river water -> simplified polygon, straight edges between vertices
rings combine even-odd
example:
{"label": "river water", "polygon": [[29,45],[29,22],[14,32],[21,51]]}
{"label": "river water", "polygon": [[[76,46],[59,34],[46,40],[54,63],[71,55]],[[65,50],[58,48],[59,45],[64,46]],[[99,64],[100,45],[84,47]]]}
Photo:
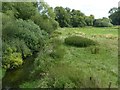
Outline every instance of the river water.
{"label": "river water", "polygon": [[38,55],[34,55],[34,56],[27,57],[24,61],[24,64],[20,67],[17,69],[11,70],[7,70],[5,74],[5,75],[2,80],[2,88],[6,89],[7,90],[10,88],[19,88],[19,85],[24,82],[30,80],[29,76],[32,70],[33,70],[34,65],[33,61],[34,63],[35,57]]}

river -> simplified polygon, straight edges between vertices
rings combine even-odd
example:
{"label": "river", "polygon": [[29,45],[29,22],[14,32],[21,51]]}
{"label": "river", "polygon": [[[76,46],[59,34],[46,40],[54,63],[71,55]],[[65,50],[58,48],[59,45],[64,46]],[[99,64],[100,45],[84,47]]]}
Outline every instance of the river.
{"label": "river", "polygon": [[12,70],[7,70],[4,77],[3,76],[2,83],[2,88],[6,89],[7,90],[11,88],[19,88],[19,85],[24,82],[30,80],[29,76],[31,72],[32,71],[34,66],[33,61],[34,63],[35,58],[37,55],[36,53],[36,55],[28,57],[24,60],[24,64],[20,67],[16,69]]}

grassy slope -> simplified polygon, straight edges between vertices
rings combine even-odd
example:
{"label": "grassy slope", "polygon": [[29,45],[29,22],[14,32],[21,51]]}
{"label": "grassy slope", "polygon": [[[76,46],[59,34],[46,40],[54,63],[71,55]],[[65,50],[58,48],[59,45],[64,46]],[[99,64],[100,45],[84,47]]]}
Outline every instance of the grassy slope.
{"label": "grassy slope", "polygon": [[[86,33],[84,34],[86,35],[82,34],[86,37],[92,38],[93,39],[100,43],[99,48],[99,53],[97,54],[91,54],[91,50],[90,47],[86,48],[80,48],[72,47],[64,45],[63,46],[67,51],[66,55],[65,56],[61,61],[61,63],[65,63],[60,67],[59,68],[57,64],[51,71],[53,73],[57,73],[57,75],[61,75],[62,72],[62,75],[67,74],[73,74],[77,72],[79,72],[81,73],[78,73],[78,77],[82,80],[85,85],[85,82],[87,86],[89,86],[89,78],[91,77],[94,79],[96,79],[91,82],[95,81],[95,83],[99,85],[96,86],[101,87],[108,87],[109,83],[112,82],[111,87],[115,87],[117,86],[117,82],[118,64],[118,57],[117,59],[118,53],[118,49],[117,44],[118,46],[117,39],[118,30],[113,28],[93,28],[88,27],[86,28],[61,28],[57,30],[63,34],[58,37],[61,38],[61,39],[67,36],[72,34],[76,34],[79,35],[79,32]],[[93,35],[106,35],[106,37],[99,36],[94,38],[91,36]],[[107,38],[108,33],[112,38]],[[70,66],[64,69],[64,65]],[[72,77],[76,77],[76,73],[75,75]],[[69,73],[69,72],[69,68],[71,73]],[[68,70],[64,70],[67,69],[68,69]],[[66,76],[67,78],[67,75]]]}
{"label": "grassy slope", "polygon": [[[92,54],[91,52],[91,48],[94,48],[94,46],[85,48],[80,48],[69,46],[67,46],[63,43],[62,47],[65,49],[66,53],[64,57],[60,60],[57,60],[56,64],[49,68],[49,73],[48,71],[49,76],[57,78],[60,78],[62,83],[67,82],[68,78],[74,83],[68,85],[68,87],[70,87],[74,86],[74,84],[80,87],[99,87],[108,88],[108,87],[111,81],[111,87],[117,87],[118,77],[117,79],[118,71],[118,46],[117,40],[118,34],[118,30],[114,28],[99,28],[87,27],[85,28],[60,28],[55,32],[59,32],[61,34],[57,35],[53,35],[52,37],[54,38],[54,36],[64,41],[64,38],[70,35],[81,35],[85,37],[90,38],[98,42],[99,44],[99,53],[95,54]],[[21,86],[22,87],[39,87],[39,83],[41,83],[41,79],[40,82],[38,79],[38,81],[26,83]]]}

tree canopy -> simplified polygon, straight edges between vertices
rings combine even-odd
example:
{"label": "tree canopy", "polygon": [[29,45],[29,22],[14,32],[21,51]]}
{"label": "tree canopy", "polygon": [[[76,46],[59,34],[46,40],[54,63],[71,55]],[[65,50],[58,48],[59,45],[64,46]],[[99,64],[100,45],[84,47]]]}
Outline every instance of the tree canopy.
{"label": "tree canopy", "polygon": [[110,14],[109,18],[112,20],[112,24],[116,25],[120,25],[120,7],[116,8],[114,6],[111,10],[110,8],[109,14]]}

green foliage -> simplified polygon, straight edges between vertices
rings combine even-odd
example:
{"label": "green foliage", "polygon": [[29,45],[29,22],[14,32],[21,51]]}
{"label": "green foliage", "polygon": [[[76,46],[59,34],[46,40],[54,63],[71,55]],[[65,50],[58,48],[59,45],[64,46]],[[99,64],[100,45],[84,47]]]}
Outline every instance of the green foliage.
{"label": "green foliage", "polygon": [[30,17],[34,15],[36,11],[36,9],[33,3],[29,2],[17,2],[19,3],[15,2],[11,2],[9,3],[7,2],[3,2],[2,5],[3,3],[2,7],[2,11],[9,14],[10,15],[12,14],[7,12],[10,11],[13,13],[13,17],[14,15],[17,19],[20,18],[25,20],[30,19]]}
{"label": "green foliage", "polygon": [[48,5],[47,3],[42,0],[41,2],[38,2],[38,9],[40,13],[40,15],[46,16],[48,18],[55,19],[55,13],[53,12],[53,8]]}
{"label": "green foliage", "polygon": [[43,77],[41,80],[37,80],[29,82],[25,82],[25,83],[19,86],[22,88],[31,88],[29,87],[34,88],[75,88],[76,87],[75,83],[74,83],[68,78],[63,76],[55,77],[51,76],[53,77],[49,76],[47,76]]}
{"label": "green foliage", "polygon": [[63,77],[59,77],[55,78],[55,80],[53,86],[55,88],[75,88],[76,87],[75,83],[72,82],[69,78],[62,76]]}
{"label": "green foliage", "polygon": [[17,2],[16,4],[15,2],[14,8],[17,10],[18,14],[17,13],[16,18],[20,18],[24,20],[30,19],[31,16],[35,15],[36,11],[36,9],[33,4],[34,3],[28,2]]}
{"label": "green foliage", "polygon": [[94,16],[92,15],[88,16],[85,17],[85,21],[87,25],[88,26],[93,26]]}
{"label": "green foliage", "polygon": [[63,58],[65,54],[65,50],[62,46],[62,41],[58,39],[52,39],[52,43],[51,41],[52,45],[52,49],[53,48],[51,53],[50,54],[51,57],[55,59],[59,59]]}
{"label": "green foliage", "polygon": [[[28,48],[24,41],[19,39],[13,39],[9,40],[5,42],[3,42],[3,49],[2,47],[3,51],[3,52],[7,52],[5,51],[8,46],[11,47],[14,52],[20,52],[21,53],[23,58],[28,56],[32,55],[32,51]],[[9,53],[9,52],[8,51],[8,53]]]}
{"label": "green foliage", "polygon": [[9,2],[2,2],[2,12],[4,12],[4,13],[9,10],[15,11],[14,10],[14,3],[13,2],[7,3]]}
{"label": "green foliage", "polygon": [[84,17],[85,19],[85,15],[79,10],[74,10],[74,8],[71,12],[71,25],[74,27],[82,27],[86,26],[86,23]]}
{"label": "green foliage", "polygon": [[[2,30],[3,42],[3,58],[4,56],[3,62],[4,62],[3,64],[4,68],[8,69],[11,68],[16,68],[21,65],[22,61],[21,60],[25,57],[32,55],[33,52],[35,51],[39,51],[43,47],[45,38],[47,34],[42,30],[35,24],[30,20],[26,21],[21,19],[17,20],[11,19],[12,18],[5,14],[4,13],[3,20],[3,24],[2,22],[3,26]],[[11,47],[12,53],[11,52],[7,52],[6,48],[7,49],[8,48]],[[18,53],[22,55],[20,56],[19,54],[18,57],[15,53]],[[9,53],[11,53],[11,55],[6,55]],[[14,56],[13,58],[14,54],[16,55],[15,58]],[[11,60],[12,58],[13,60],[13,61]],[[17,61],[18,59],[18,63]],[[16,67],[15,65],[16,63]],[[8,23],[5,23],[6,22]]]}
{"label": "green foliage", "polygon": [[4,26],[11,22],[12,22],[16,21],[12,18],[10,18],[12,17],[4,13],[0,13],[2,14],[2,28],[6,27]]}
{"label": "green foliage", "polygon": [[63,57],[65,52],[64,53],[64,49],[60,47],[56,47],[55,50],[53,50],[50,54],[50,56],[54,58],[55,59],[59,59]]}
{"label": "green foliage", "polygon": [[109,19],[105,18],[101,19],[95,19],[94,22],[94,26],[97,27],[109,27],[113,26],[110,21]]}
{"label": "green foliage", "polygon": [[38,11],[40,12],[36,12],[35,15],[34,14],[31,18],[32,21],[33,19],[34,23],[38,25],[41,29],[46,31],[47,33],[51,33],[53,31],[58,28],[58,22],[55,21],[55,13],[54,13],[52,8],[50,7],[48,6],[50,5],[46,5],[48,4],[44,2],[40,2],[39,4],[38,2]]}
{"label": "green foliage", "polygon": [[69,25],[70,23],[70,13],[69,13],[62,7],[55,7],[54,11],[56,14],[56,18],[55,18],[57,22],[58,20],[60,27],[67,27],[71,25]]}
{"label": "green foliage", "polygon": [[[3,68],[5,68],[5,69],[13,69],[19,67],[20,65],[22,65],[23,62],[21,53],[13,52],[12,48],[9,47],[7,48],[6,49],[5,53],[3,54],[4,56],[3,56],[3,60],[2,60]],[[5,55],[4,54],[5,54]]]}
{"label": "green foliage", "polygon": [[116,25],[120,25],[120,7],[116,8],[115,7],[109,10],[111,11],[109,11],[110,15],[109,17],[112,21],[112,24]]}
{"label": "green foliage", "polygon": [[90,39],[79,36],[72,36],[65,38],[65,43],[68,45],[70,45],[78,47],[87,47],[88,46],[98,44],[96,42]]}
{"label": "green foliage", "polygon": [[85,14],[83,13],[79,10],[72,9],[72,11],[70,8],[66,7],[67,8],[59,7],[55,7],[54,11],[56,14],[56,22],[57,20],[61,28],[62,27],[80,27],[89,26],[93,26],[94,16],[93,15],[87,16],[83,15]]}
{"label": "green foliage", "polygon": [[54,61],[55,62],[57,60],[61,60],[64,56],[66,52],[65,51],[65,50],[62,46],[62,44],[60,40],[58,39],[52,39],[48,42],[50,43],[47,43],[44,51],[39,53],[37,58],[35,59],[34,63],[35,69],[33,73],[36,75],[38,72],[39,74],[41,70],[41,72],[46,72]]}
{"label": "green foliage", "polygon": [[[55,13],[54,13],[52,8],[49,7],[46,3],[42,2],[38,4],[38,9],[36,9],[37,7],[37,3],[25,2],[21,3],[3,3],[3,8],[2,12],[3,16],[2,18],[3,20],[2,24],[3,26],[2,31],[3,37],[2,48],[0,48],[0,51],[3,51],[3,58],[2,62],[4,70],[5,69],[14,69],[22,65],[23,63],[23,59],[31,55],[35,53],[33,52],[40,51],[38,55],[33,64],[34,64],[33,70],[30,75],[33,79],[34,76],[34,81],[23,84],[21,87],[42,88],[59,88],[92,87],[96,87],[103,86],[98,82],[103,82],[104,84],[102,85],[107,86],[110,80],[114,81],[113,85],[115,85],[117,73],[116,75],[117,68],[113,66],[116,66],[116,60],[117,53],[113,51],[117,51],[116,46],[114,46],[115,48],[109,45],[117,45],[116,43],[109,41],[108,40],[106,44],[105,38],[101,38],[99,37],[102,49],[100,53],[99,51],[99,47],[90,47],[90,51],[89,49],[88,52],[86,48],[75,48],[78,47],[86,47],[91,45],[95,45],[98,43],[90,39],[79,36],[71,36],[66,38],[65,39],[65,44],[74,46],[76,47],[68,47],[62,43],[62,41],[66,36],[68,32],[71,33],[75,31],[72,29],[70,30],[63,33],[59,32],[54,32],[53,34],[57,37],[53,37],[46,41],[48,34],[51,34],[54,30],[58,28],[58,23],[55,21],[58,21],[61,27],[76,27],[92,26],[93,24],[94,16],[86,16],[79,10],[70,10],[70,8],[66,8],[58,7],[55,8]],[[102,18],[104,19],[99,19],[94,21],[94,26],[102,27],[111,26],[112,26],[111,21],[106,18]],[[90,35],[85,35],[91,37],[91,34],[100,32],[96,30],[88,30],[89,27],[85,30],[82,27],[83,31]],[[106,31],[102,30],[105,31],[100,33],[105,33],[112,32],[112,30]],[[60,37],[61,39],[62,40],[57,39]],[[110,56],[108,57],[106,59],[106,56]],[[106,74],[108,74],[109,72],[110,76]],[[113,53],[111,50],[112,47]],[[105,76],[105,78],[101,77]],[[97,40],[96,38],[93,39]],[[111,75],[114,74],[114,76]],[[96,75],[96,77],[93,76]],[[56,12],[56,17],[55,15]],[[63,36],[61,35],[64,34]]]}
{"label": "green foliage", "polygon": [[54,11],[56,14],[56,21],[58,21],[61,28],[62,27],[81,27],[86,26],[85,16],[80,10],[76,10],[72,9],[71,11],[71,9],[67,7],[68,8],[59,7],[55,7]]}
{"label": "green foliage", "polygon": [[19,50],[20,46],[21,47],[21,49],[25,49],[21,52],[24,52],[24,55],[28,55],[28,53],[30,54],[32,52],[29,52],[31,51],[27,52],[26,51],[27,48],[22,48],[23,47],[19,45],[21,44],[19,43],[23,44],[22,43],[18,41],[17,40],[15,41],[10,41],[2,42],[2,46],[3,54],[2,64],[4,69],[13,69],[19,67],[21,64],[22,66],[23,61],[22,58],[22,54]]}
{"label": "green foliage", "polygon": [[33,15],[31,18],[34,22],[36,24],[43,30],[47,32],[47,33],[51,33],[53,31],[58,28],[58,23],[53,19],[46,17],[48,16],[41,15],[38,13],[36,13],[34,17]]}
{"label": "green foliage", "polygon": [[[45,3],[43,1],[41,5],[39,2],[39,4],[31,2],[13,2],[7,3],[9,2],[4,2],[2,8],[2,24],[3,26],[2,31],[2,35],[3,43],[2,41],[3,57],[4,57],[3,62],[3,67],[7,69],[11,69],[16,68],[21,65],[22,65],[23,60],[22,59],[26,58],[28,56],[32,55],[34,52],[39,51],[43,48],[44,45],[46,40],[48,37],[48,33],[50,33],[54,30],[58,28],[58,23],[53,19],[55,19],[55,15],[52,8],[51,8]],[[10,50],[6,50],[9,49],[10,47]],[[43,8],[40,8],[41,7]]]}
{"label": "green foliage", "polygon": [[53,38],[58,36],[62,34],[61,32],[55,31],[51,34],[50,38]]}
{"label": "green foliage", "polygon": [[[36,69],[36,70],[35,74],[30,75],[34,77],[33,80],[31,77],[31,80],[21,84],[20,87],[23,88],[56,88],[76,88],[103,88],[108,87],[110,81],[111,82],[112,82],[111,88],[119,86],[117,84],[118,79],[117,78],[117,55],[118,51],[116,45],[117,47],[117,39],[116,41],[103,38],[102,37],[94,38],[93,39],[99,42],[99,46],[92,46],[84,48],[69,47],[63,44],[63,46],[62,46],[66,51],[67,52],[61,60],[57,60],[58,58],[52,59],[54,58],[49,57],[49,55],[49,54],[53,48],[50,47],[49,44],[52,46],[56,45],[56,44],[60,45],[61,42],[58,42],[60,41],[55,39],[61,38],[64,39],[68,33],[81,32],[86,34],[86,37],[92,38],[91,36],[94,34],[112,34],[116,36],[117,36],[117,30],[114,28],[106,27],[108,28],[99,28],[87,27],[85,28],[61,28],[56,31],[52,34],[60,33],[60,35],[48,40],[52,40],[46,44],[45,52],[43,54],[39,53],[39,57],[35,60],[39,59],[38,60],[35,65],[37,68],[37,65],[42,68],[43,71],[42,72],[40,68]],[[57,42],[55,43],[53,45],[53,42]],[[44,55],[47,54],[48,54],[48,55]],[[47,66],[47,71],[46,69]],[[110,71],[113,70],[112,72]]]}
{"label": "green foliage", "polygon": [[44,36],[41,34],[45,31],[40,30],[39,26],[38,26],[31,21],[26,21],[19,19],[21,20],[17,20],[16,22],[9,22],[8,24],[4,25],[3,32],[3,39],[14,38],[19,38],[20,40],[24,40],[26,44],[30,49],[34,51],[39,49],[43,44],[44,40],[43,41]]}

